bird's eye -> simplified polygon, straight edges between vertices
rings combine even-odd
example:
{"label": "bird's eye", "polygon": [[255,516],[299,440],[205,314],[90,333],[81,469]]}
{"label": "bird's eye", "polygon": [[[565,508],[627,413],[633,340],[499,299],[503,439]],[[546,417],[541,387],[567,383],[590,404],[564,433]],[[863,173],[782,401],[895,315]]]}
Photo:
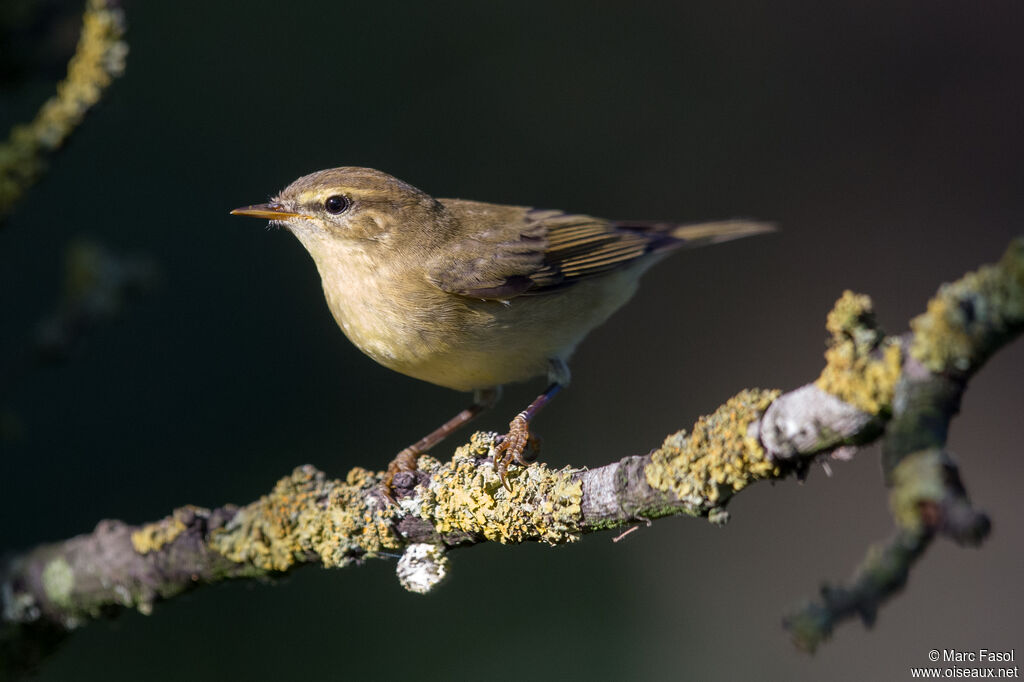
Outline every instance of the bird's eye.
{"label": "bird's eye", "polygon": [[336,215],[341,213],[348,209],[350,205],[350,200],[346,197],[342,195],[332,195],[325,200],[324,205],[328,213]]}

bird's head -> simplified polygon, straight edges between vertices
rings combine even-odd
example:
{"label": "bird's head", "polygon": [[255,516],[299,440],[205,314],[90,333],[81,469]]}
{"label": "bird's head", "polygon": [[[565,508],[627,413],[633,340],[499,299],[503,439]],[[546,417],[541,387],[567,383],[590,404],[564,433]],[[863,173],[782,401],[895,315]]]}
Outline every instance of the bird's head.
{"label": "bird's head", "polygon": [[295,180],[268,203],[247,206],[233,210],[230,214],[268,219],[273,224],[283,226],[296,235],[314,256],[326,243],[361,242],[365,245],[394,246],[413,240],[429,242],[444,225],[442,205],[424,192],[389,175],[373,169],[354,167],[341,167],[319,171]]}

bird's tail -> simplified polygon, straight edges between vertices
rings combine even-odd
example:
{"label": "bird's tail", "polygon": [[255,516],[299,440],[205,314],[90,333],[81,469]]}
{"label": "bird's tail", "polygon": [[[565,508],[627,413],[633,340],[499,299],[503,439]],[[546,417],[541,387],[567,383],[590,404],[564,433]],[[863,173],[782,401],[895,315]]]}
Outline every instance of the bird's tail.
{"label": "bird's tail", "polygon": [[678,246],[685,248],[714,244],[754,235],[777,231],[774,224],[740,219],[734,219],[721,221],[673,226],[666,234],[681,242]]}

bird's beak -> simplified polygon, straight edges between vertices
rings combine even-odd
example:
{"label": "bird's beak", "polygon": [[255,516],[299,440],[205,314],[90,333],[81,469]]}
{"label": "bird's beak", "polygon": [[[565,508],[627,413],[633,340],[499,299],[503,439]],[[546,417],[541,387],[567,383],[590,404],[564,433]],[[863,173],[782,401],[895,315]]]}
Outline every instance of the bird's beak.
{"label": "bird's beak", "polygon": [[274,221],[282,221],[298,217],[304,217],[300,214],[286,211],[281,203],[275,202],[253,205],[235,209],[230,212],[231,215],[238,215],[271,220]]}

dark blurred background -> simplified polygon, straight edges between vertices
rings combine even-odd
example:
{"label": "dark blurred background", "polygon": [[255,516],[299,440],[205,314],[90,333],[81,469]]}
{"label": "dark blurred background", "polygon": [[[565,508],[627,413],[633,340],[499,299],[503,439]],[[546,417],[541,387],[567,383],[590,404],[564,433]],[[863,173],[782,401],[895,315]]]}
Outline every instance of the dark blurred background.
{"label": "dark blurred background", "polygon": [[[90,531],[99,519],[156,520],[177,506],[251,502],[296,465],[309,462],[338,477],[354,464],[376,468],[466,403],[466,397],[380,369],[348,344],[327,311],[312,262],[291,235],[227,215],[230,208],[265,200],[299,175],[338,164],[379,167],[433,194],[566,209],[614,218],[696,220],[746,215],[778,222],[781,234],[677,255],[648,274],[635,301],[584,342],[573,361],[574,383],[537,421],[547,462],[592,467],[647,450],[746,386],[793,388],[816,377],[822,365],[825,314],[845,287],[871,294],[884,327],[901,332],[941,283],[997,258],[1024,223],[1024,11],[1019,2],[487,2],[128,2],[128,69],[0,231],[0,359],[9,378],[0,404],[10,427],[0,455],[0,548],[13,549]],[[570,548],[484,546],[454,554],[450,582],[426,598],[401,591],[390,559],[340,571],[302,570],[273,585],[224,584],[158,606],[152,618],[130,613],[79,631],[44,668],[38,680],[333,679],[341,674],[389,679],[906,679],[932,648],[1024,650],[1021,422],[1024,345],[1001,351],[972,382],[950,436],[973,500],[992,514],[995,531],[979,551],[937,541],[871,630],[849,623],[814,658],[795,652],[780,628],[781,615],[827,580],[845,580],[871,544],[892,531],[875,448],[799,483],[756,486],[736,498],[725,529],[690,519],[666,519],[612,544],[612,534],[592,535]],[[162,268],[162,285],[80,343],[66,364],[26,374],[17,370],[37,323],[58,304],[63,248],[83,236],[121,252],[147,252]],[[80,3],[48,2],[44,18],[8,20],[0,111],[1,128],[31,117],[61,75],[75,38]],[[542,386],[515,386],[479,426],[499,430]]]}

